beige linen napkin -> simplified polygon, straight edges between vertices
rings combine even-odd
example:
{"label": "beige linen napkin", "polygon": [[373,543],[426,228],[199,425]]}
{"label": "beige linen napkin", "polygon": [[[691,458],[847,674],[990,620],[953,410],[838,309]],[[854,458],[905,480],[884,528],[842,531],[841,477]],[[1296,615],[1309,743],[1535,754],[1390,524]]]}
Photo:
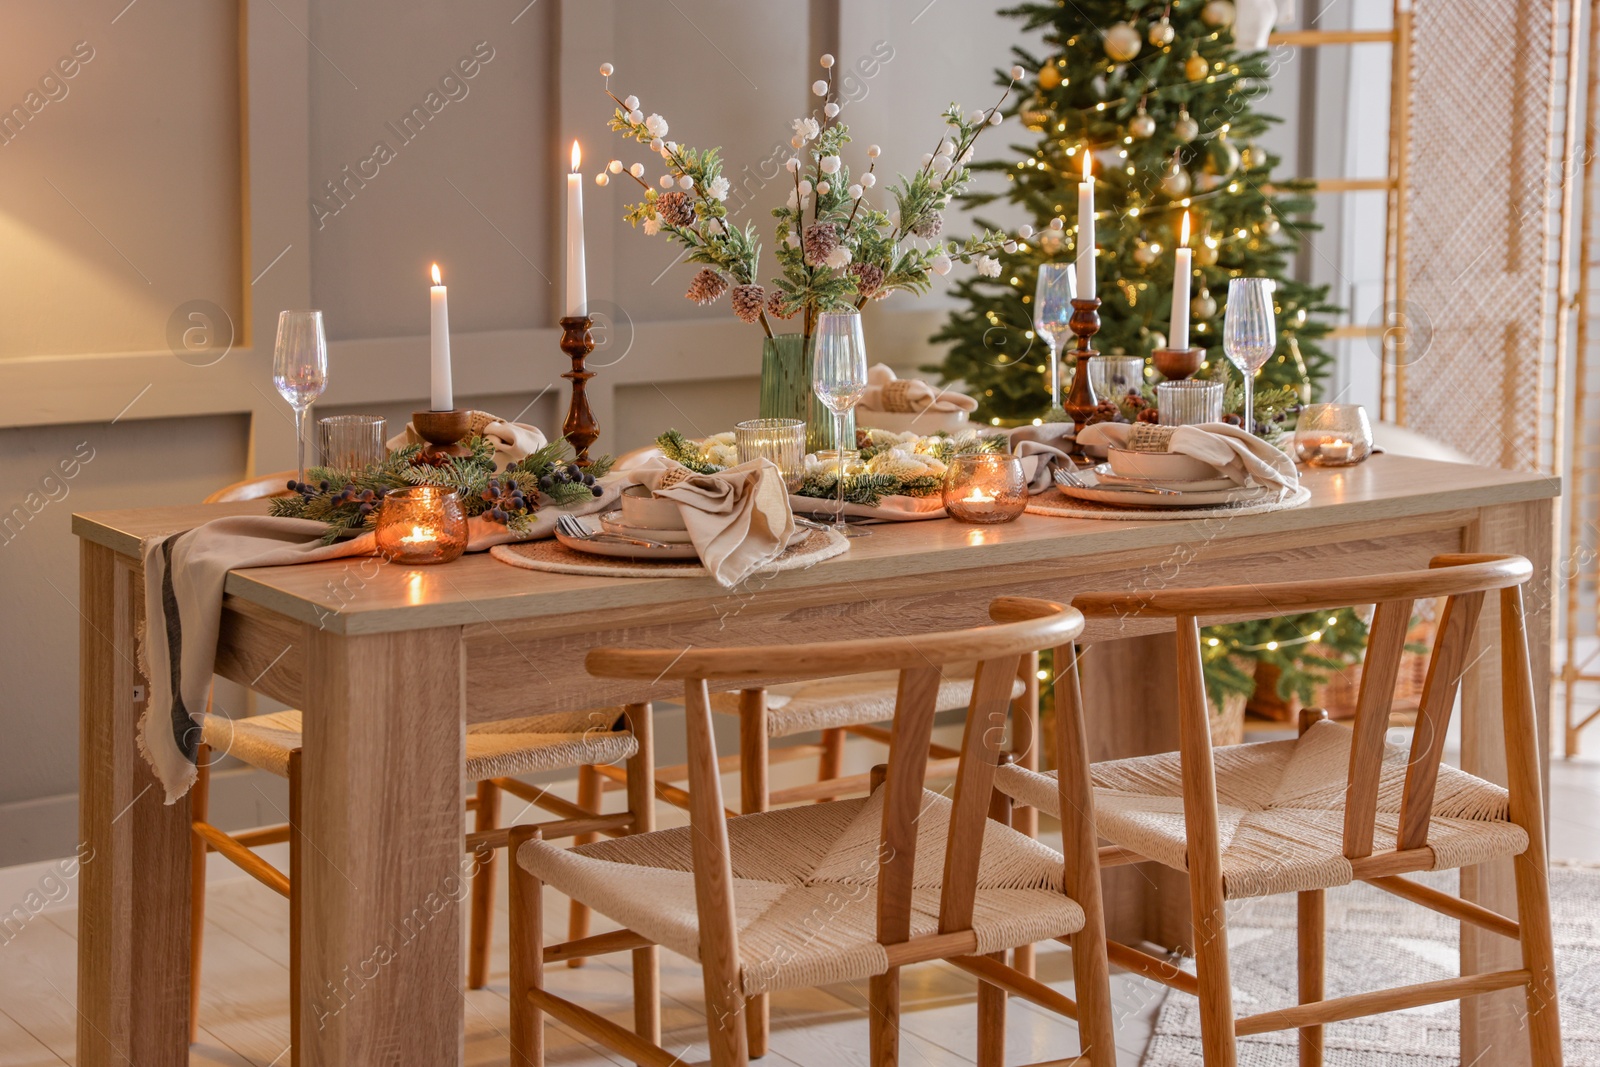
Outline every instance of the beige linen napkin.
{"label": "beige linen napkin", "polygon": [[890,367],[882,363],[871,366],[868,373],[868,386],[857,407],[871,411],[910,413],[936,413],[973,412],[978,405],[975,399],[955,391],[937,388],[919,379],[899,379]]}
{"label": "beige linen napkin", "polygon": [[660,498],[675,501],[703,565],[722,586],[731,587],[762,566],[776,559],[786,548],[796,528],[780,470],[770,460],[758,459],[712,474],[698,474],[663,458],[656,466],[634,468],[625,475]]}
{"label": "beige linen napkin", "polygon": [[1014,429],[1008,434],[1012,452],[1021,460],[1030,494],[1043,493],[1053,485],[1053,471],[1059,466],[1075,469],[1076,465],[1069,456],[1074,440],[1074,423],[1045,423],[1038,426],[1025,426]]}
{"label": "beige linen napkin", "polygon": [[1243,487],[1271,487],[1285,494],[1299,487],[1298,473],[1292,460],[1279,449],[1240,428],[1220,422],[1178,427],[1164,427],[1145,424],[1103,423],[1087,426],[1077,439],[1083,445],[1095,444],[1141,451],[1180,453],[1198,459],[1215,467],[1220,475]]}
{"label": "beige linen napkin", "polygon": [[[509,463],[518,462],[547,444],[547,439],[539,429],[528,424],[508,422],[486,412],[474,410],[470,413],[470,436],[482,436],[494,442],[496,470],[504,470]],[[386,447],[392,452],[406,446],[424,444],[423,440],[409,421],[402,432],[389,440]]]}

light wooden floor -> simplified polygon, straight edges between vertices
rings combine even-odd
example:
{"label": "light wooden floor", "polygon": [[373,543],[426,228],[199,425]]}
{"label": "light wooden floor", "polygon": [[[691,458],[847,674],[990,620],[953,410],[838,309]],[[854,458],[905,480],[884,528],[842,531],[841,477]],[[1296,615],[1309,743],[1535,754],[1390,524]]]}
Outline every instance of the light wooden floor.
{"label": "light wooden floor", "polygon": [[[191,1064],[224,1067],[287,1064],[287,902],[212,857],[205,949],[200,1040],[191,1052]],[[15,912],[0,938],[0,1067],[53,1067],[74,1062],[76,909],[68,901],[18,924]],[[866,1063],[866,985],[860,982],[774,996],[772,1052],[763,1063],[809,1067]],[[941,963],[908,968],[904,981],[905,1067],[963,1066],[973,1062],[975,980]],[[1553,765],[1552,857],[1600,863],[1600,758]],[[487,990],[464,993],[468,1065],[505,1063],[504,1027],[508,1016],[505,893],[498,893],[494,980]],[[666,1043],[692,1064],[705,1058],[698,969],[682,957],[663,952],[663,1014]],[[598,958],[581,969],[550,968],[550,987],[624,1023],[631,1022],[626,955]],[[1078,1048],[1072,1022],[1013,999],[1009,1008],[1007,1062],[1021,1063],[1066,1056]],[[1162,989],[1130,974],[1114,976],[1120,1064],[1139,1064],[1161,1000]],[[551,1065],[597,1065],[623,1062],[577,1041],[573,1034],[555,1025],[550,1034]],[[47,864],[0,871],[0,890],[7,910],[50,871]],[[1066,949],[1041,948],[1039,976],[1070,995],[1072,983]],[[566,902],[551,891],[546,914],[564,921]]]}

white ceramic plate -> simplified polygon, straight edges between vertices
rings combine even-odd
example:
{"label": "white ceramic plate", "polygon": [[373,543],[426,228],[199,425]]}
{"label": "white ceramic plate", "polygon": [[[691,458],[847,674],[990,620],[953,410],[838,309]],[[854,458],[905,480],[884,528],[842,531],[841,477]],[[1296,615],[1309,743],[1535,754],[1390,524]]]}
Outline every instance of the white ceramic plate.
{"label": "white ceramic plate", "polygon": [[686,529],[659,529],[632,524],[625,520],[621,510],[614,510],[600,515],[599,522],[605,531],[628,536],[634,536],[670,544],[686,544],[690,542],[690,535]]}
{"label": "white ceramic plate", "polygon": [[[601,556],[652,562],[699,560],[697,549],[692,543],[670,544],[662,548],[600,540],[570,539],[558,530],[554,534],[560,544],[575,551]],[[789,548],[803,541],[813,532],[809,528],[797,525],[789,543]],[[655,539],[654,534],[661,531],[653,531],[649,539]]]}
{"label": "white ceramic plate", "polygon": [[1100,478],[1114,480],[1126,477],[1126,484],[1138,484],[1188,493],[1193,492],[1210,492],[1230,490],[1235,487],[1235,483],[1225,477],[1218,477],[1192,481],[1151,478],[1134,478],[1115,474],[1110,468],[1110,463],[1102,463],[1092,468],[1092,472]]}
{"label": "white ceramic plate", "polygon": [[557,530],[555,536],[561,545],[574,551],[599,556],[653,562],[682,561],[693,561],[699,558],[695,546],[691,543],[670,545],[660,548],[602,540],[586,540],[569,538]]}
{"label": "white ceramic plate", "polygon": [[1186,491],[1174,496],[1133,492],[1104,488],[1077,488],[1058,486],[1059,491],[1067,497],[1122,507],[1164,509],[1198,508],[1256,502],[1267,496],[1271,491],[1260,487],[1198,492]]}

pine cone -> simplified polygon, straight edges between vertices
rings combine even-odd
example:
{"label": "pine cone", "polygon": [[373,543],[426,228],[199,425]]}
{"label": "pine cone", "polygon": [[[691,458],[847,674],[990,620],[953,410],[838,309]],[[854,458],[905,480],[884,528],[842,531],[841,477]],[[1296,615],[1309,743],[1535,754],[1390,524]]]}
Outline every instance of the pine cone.
{"label": "pine cone", "polygon": [[752,323],[758,320],[762,313],[766,294],[763,286],[751,283],[733,286],[731,297],[732,310],[739,319],[747,323]]}
{"label": "pine cone", "polygon": [[818,223],[805,230],[803,241],[806,262],[813,267],[824,265],[828,258],[838,246],[838,237],[836,227],[831,223]]}
{"label": "pine cone", "polygon": [[858,293],[863,297],[872,297],[877,294],[884,281],[884,272],[881,267],[874,264],[856,262],[849,265],[848,272],[853,277]]}
{"label": "pine cone", "polygon": [[937,237],[941,232],[943,223],[942,214],[938,212],[931,212],[918,221],[912,228],[912,233],[918,237],[930,240]]}
{"label": "pine cone", "polygon": [[707,305],[716,301],[728,288],[728,282],[712,268],[704,268],[693,279],[686,293],[686,298],[702,305]]}
{"label": "pine cone", "polygon": [[786,307],[782,290],[776,288],[766,297],[766,310],[775,317],[785,320],[793,318],[800,311],[798,306],[790,308]]}
{"label": "pine cone", "polygon": [[656,210],[665,224],[681,228],[691,225],[695,218],[692,203],[687,192],[680,191],[669,191],[659,195],[656,201]]}

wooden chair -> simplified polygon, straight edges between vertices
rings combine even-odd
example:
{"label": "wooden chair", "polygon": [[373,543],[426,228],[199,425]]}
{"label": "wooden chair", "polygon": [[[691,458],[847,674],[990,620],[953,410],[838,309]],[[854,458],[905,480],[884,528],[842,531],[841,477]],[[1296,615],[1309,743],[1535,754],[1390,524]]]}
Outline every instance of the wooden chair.
{"label": "wooden chair", "polygon": [[[1004,812],[992,787],[1019,658],[1071,639],[1081,631],[1082,618],[1070,608],[1035,600],[1004,598],[991,605],[997,625],[930,635],[797,645],[709,649],[601,649],[590,652],[587,666],[596,676],[684,681],[691,823],[685,827],[562,850],[545,842],[538,828],[512,829],[512,1064],[541,1066],[546,1013],[634,1063],[664,1067],[680,1060],[659,1046],[659,1019],[637,1012],[634,1032],[543,988],[542,961],[570,954],[664,945],[701,963],[710,1052],[713,1067],[743,1067],[748,1061],[747,1028],[771,991],[869,978],[872,1063],[897,1063],[900,967],[940,958],[979,977],[978,1063],[998,1067],[1004,1044],[1004,999],[1008,992],[1078,1019],[1083,1050],[1073,1063],[1111,1065],[1115,1056],[1092,808],[1080,718],[1060,723],[1056,756],[1069,774],[1057,806],[1079,814],[1064,823],[1065,857],[990,817]],[[810,804],[728,818],[724,812],[708,682],[769,683],[787,678],[860,674],[887,668],[900,672],[887,762],[870,797]],[[971,658],[979,661],[951,800],[924,790],[929,741],[943,666]],[[540,891],[545,883],[611,917],[625,929],[591,939],[590,946],[544,946]],[[1078,1003],[1006,964],[1007,950],[1058,936],[1071,942]]]}
{"label": "wooden chair", "polygon": [[297,476],[297,472],[292,469],[241,480],[224,487],[206,497],[203,504],[241,502],[292,495],[286,484]]}
{"label": "wooden chair", "polygon": [[[1236,1036],[1298,1028],[1302,1066],[1322,1064],[1323,1024],[1514,988],[1524,992],[1533,1063],[1560,1067],[1561,1056],[1532,673],[1527,650],[1521,589],[1533,570],[1521,557],[1452,555],[1434,558],[1430,570],[1368,577],[1201,589],[1088,595],[1073,601],[1089,618],[1157,617],[1175,621],[1178,646],[1179,752],[1096,764],[1093,770],[1098,832],[1112,844],[1100,850],[1103,865],[1153,860],[1189,873],[1197,975],[1189,975],[1141,951],[1112,943],[1110,961],[1199,997],[1205,1062],[1214,1067],[1234,1067]],[[1238,745],[1212,751],[1198,631],[1201,618],[1252,618],[1376,603],[1353,727],[1332,723],[1319,708],[1307,711],[1298,740]],[[1324,891],[1359,880],[1446,915],[1520,942],[1522,968],[1324,999]],[[1300,1006],[1235,1019],[1230,991],[1225,908],[1227,900],[1290,892],[1298,893]],[[1446,733],[1485,596],[1498,590],[1502,718],[1509,787],[1504,789],[1441,763]],[[1384,743],[1390,702],[1415,600],[1446,597],[1410,750]],[[1514,856],[1517,920],[1402,877],[1408,872],[1459,868]],[[1044,810],[1060,810],[1053,776],[1003,767],[997,787]]]}

